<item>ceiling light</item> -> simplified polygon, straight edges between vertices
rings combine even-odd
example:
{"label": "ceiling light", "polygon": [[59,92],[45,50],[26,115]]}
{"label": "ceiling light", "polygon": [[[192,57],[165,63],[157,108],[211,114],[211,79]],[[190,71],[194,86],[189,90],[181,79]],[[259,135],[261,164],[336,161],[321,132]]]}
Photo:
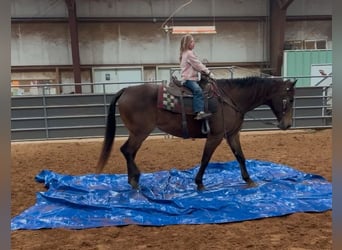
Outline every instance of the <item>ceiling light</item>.
{"label": "ceiling light", "polygon": [[216,27],[214,26],[173,26],[171,27],[165,26],[164,29],[167,33],[170,29],[173,35],[174,34],[189,34],[187,33],[194,34],[216,34]]}

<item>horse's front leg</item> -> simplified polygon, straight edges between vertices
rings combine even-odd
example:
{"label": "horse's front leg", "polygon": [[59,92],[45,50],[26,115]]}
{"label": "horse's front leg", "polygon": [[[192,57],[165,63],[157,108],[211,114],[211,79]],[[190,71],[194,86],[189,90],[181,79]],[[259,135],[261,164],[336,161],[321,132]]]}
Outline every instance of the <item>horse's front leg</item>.
{"label": "horse's front leg", "polygon": [[222,139],[222,137],[208,137],[207,141],[206,141],[202,156],[200,168],[195,178],[195,182],[197,185],[197,189],[200,190],[200,191],[205,189],[204,185],[203,184],[203,176],[206,168],[215,150],[220,143]]}
{"label": "horse's front leg", "polygon": [[252,179],[251,179],[247,170],[245,162],[246,162],[245,157],[244,155],[241,147],[239,133],[238,133],[231,135],[227,136],[226,140],[232,151],[234,155],[239,163],[241,174],[241,175],[243,179],[250,187],[255,186],[255,184]]}
{"label": "horse's front leg", "polygon": [[147,137],[144,136],[140,137],[136,137],[130,136],[126,142],[122,145],[120,149],[126,160],[128,175],[128,182],[132,187],[134,189],[139,189],[140,170],[139,169],[136,164],[135,161],[136,154],[142,144],[143,140]]}

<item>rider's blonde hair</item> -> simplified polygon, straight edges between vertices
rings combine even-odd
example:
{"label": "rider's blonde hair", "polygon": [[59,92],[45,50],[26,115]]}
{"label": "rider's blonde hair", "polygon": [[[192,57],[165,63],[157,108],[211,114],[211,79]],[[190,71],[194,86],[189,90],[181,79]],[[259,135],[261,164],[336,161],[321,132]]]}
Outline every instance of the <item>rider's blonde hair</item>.
{"label": "rider's blonde hair", "polygon": [[180,49],[180,54],[179,59],[181,63],[182,57],[182,53],[190,48],[189,47],[189,46],[192,40],[193,40],[193,36],[191,34],[187,34],[185,35],[181,38]]}

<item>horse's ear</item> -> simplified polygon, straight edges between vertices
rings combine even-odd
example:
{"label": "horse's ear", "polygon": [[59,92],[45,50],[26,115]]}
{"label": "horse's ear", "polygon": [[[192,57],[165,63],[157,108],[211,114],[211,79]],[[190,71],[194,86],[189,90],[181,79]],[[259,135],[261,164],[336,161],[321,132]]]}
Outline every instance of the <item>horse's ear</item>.
{"label": "horse's ear", "polygon": [[296,79],[292,82],[293,86],[295,86],[298,79]]}

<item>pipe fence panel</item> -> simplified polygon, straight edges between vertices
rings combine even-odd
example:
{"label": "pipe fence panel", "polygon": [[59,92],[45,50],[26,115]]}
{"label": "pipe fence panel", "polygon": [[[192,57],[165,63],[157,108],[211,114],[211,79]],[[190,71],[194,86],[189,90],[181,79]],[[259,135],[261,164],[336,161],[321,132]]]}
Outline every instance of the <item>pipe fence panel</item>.
{"label": "pipe fence panel", "polygon": [[[103,137],[105,130],[105,125],[108,108],[114,93],[80,94],[55,95],[45,94],[43,90],[43,95],[27,96],[12,96],[11,114],[11,131],[12,141],[37,140],[45,140],[79,138]],[[331,93],[327,89],[332,86],[316,86],[312,87],[297,87],[294,105],[293,121],[293,125],[292,129],[313,128],[330,128],[332,117]],[[242,129],[243,131],[254,130],[275,130],[279,128],[269,123],[276,123],[276,118],[267,106],[261,106],[247,113],[244,122]],[[120,116],[117,111],[117,136],[127,136],[128,132],[122,123]],[[151,135],[164,135],[166,134],[156,128]],[[156,82],[157,85],[162,82]]]}

